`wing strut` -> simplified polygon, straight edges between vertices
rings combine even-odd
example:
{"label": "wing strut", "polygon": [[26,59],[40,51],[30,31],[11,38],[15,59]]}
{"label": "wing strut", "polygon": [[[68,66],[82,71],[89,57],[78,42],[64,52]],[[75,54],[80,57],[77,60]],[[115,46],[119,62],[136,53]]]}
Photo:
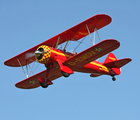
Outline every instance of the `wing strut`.
{"label": "wing strut", "polygon": [[[95,33],[96,31],[98,36],[100,43],[101,41],[101,40],[98,32],[96,26],[94,29],[94,40],[92,41],[91,33],[90,32],[87,24],[86,23],[86,27],[90,37],[92,44],[93,45],[95,45]],[[85,36],[81,42],[80,41],[78,45],[74,50],[74,52],[83,41],[85,38]]]}
{"label": "wing strut", "polygon": [[59,43],[60,37],[59,35],[58,38],[55,48],[56,50],[57,48]]}
{"label": "wing strut", "polygon": [[[27,75],[26,73],[28,79],[29,76],[28,75],[28,67],[26,63],[26,67]],[[27,61],[26,62],[27,64]]]}
{"label": "wing strut", "polygon": [[95,33],[96,31],[99,39],[99,41],[101,41],[97,28],[95,26],[94,33],[94,42],[92,39],[90,31],[88,25],[86,23],[86,27],[90,37],[92,44],[93,45],[95,45]]}
{"label": "wing strut", "polygon": [[91,34],[89,30],[88,25],[86,23],[86,27],[88,31],[92,44],[93,46],[94,44],[92,40]]}
{"label": "wing strut", "polygon": [[63,51],[65,51],[65,49],[69,41],[69,39],[66,43],[64,48]]}
{"label": "wing strut", "polygon": [[[95,33],[96,31],[98,36],[100,43],[101,41],[97,28],[95,26],[94,33],[94,46],[95,44]],[[96,60],[99,61],[99,58]]]}
{"label": "wing strut", "polygon": [[[24,73],[26,77],[27,79],[28,77],[28,73],[27,75],[25,71],[18,58],[17,59],[17,60]],[[26,66],[26,68],[27,68],[27,67]]]}
{"label": "wing strut", "polygon": [[[100,42],[101,42],[100,36],[100,37],[97,28],[95,27],[94,31],[96,31]],[[94,35],[95,36],[95,34]],[[95,32],[94,33],[95,33]]]}
{"label": "wing strut", "polygon": [[21,64],[20,60],[17,58],[17,60],[24,73],[27,79],[29,77],[28,70],[28,65],[30,69],[30,70],[32,73],[33,75],[33,72],[30,66],[26,60],[26,73],[22,65]]}

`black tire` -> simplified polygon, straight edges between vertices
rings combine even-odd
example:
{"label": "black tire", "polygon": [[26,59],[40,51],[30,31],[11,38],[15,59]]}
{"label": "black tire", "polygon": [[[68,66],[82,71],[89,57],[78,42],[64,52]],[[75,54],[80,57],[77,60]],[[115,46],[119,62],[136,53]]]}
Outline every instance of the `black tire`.
{"label": "black tire", "polygon": [[43,88],[47,88],[49,85],[46,83],[39,82],[40,84]]}
{"label": "black tire", "polygon": [[65,77],[69,77],[71,75],[65,72],[61,71],[62,75]]}
{"label": "black tire", "polygon": [[117,79],[114,77],[111,79],[114,81]]}

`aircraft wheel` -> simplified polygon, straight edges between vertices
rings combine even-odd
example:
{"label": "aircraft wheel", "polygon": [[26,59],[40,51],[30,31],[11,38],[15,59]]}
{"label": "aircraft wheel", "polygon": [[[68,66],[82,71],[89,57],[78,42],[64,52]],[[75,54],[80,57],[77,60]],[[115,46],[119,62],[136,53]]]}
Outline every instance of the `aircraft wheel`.
{"label": "aircraft wheel", "polygon": [[38,80],[41,87],[46,88],[50,85],[47,84],[47,79],[45,77],[45,80],[42,76],[42,78],[39,78]]}
{"label": "aircraft wheel", "polygon": [[112,79],[114,81],[117,79],[113,76]]}
{"label": "aircraft wheel", "polygon": [[69,77],[71,75],[65,72],[61,71],[62,75],[65,77]]}
{"label": "aircraft wheel", "polygon": [[46,83],[39,82],[41,86],[41,87],[46,88],[48,87],[48,84]]}

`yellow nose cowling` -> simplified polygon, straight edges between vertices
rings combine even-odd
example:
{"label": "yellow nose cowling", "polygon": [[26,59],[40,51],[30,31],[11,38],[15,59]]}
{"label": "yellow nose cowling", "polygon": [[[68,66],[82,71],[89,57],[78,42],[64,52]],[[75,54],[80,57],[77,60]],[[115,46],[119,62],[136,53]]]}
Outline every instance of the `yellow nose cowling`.
{"label": "yellow nose cowling", "polygon": [[51,52],[50,47],[49,47],[45,45],[42,45],[38,47],[37,50],[38,51],[42,52],[43,53],[39,55],[41,56],[35,56],[37,61],[42,64],[45,64],[49,62],[47,61],[49,61],[51,56]]}

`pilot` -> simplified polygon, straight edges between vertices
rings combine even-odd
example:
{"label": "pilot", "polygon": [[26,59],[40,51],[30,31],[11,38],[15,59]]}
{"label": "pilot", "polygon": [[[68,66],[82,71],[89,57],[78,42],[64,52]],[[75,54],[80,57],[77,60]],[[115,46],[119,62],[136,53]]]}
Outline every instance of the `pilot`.
{"label": "pilot", "polygon": [[74,52],[74,55],[78,54],[76,53],[78,52]]}

